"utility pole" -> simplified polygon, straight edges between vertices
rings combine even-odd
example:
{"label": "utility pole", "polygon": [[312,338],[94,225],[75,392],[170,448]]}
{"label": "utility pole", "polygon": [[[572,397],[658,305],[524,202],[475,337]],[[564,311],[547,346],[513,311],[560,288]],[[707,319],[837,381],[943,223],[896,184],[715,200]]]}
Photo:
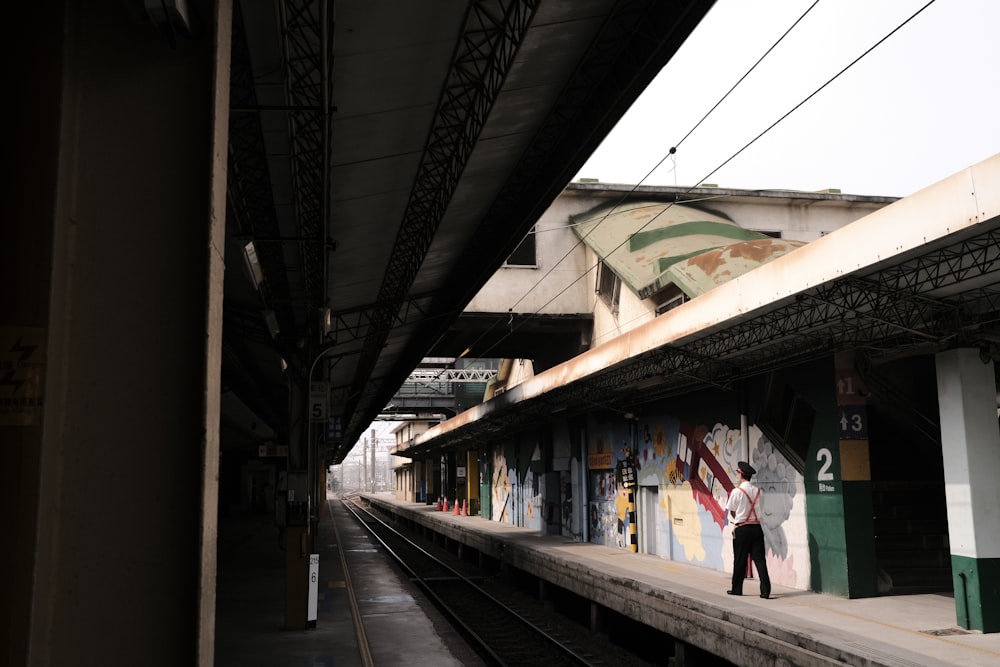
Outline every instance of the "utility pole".
{"label": "utility pole", "polygon": [[366,437],[363,441],[363,454],[361,459],[362,475],[359,486],[361,491],[367,491],[367,485],[368,476],[367,465],[367,461],[368,441]]}
{"label": "utility pole", "polygon": [[372,446],[371,451],[371,492],[376,492],[376,479],[377,475],[376,470],[376,444],[377,442],[375,429],[371,429]]}

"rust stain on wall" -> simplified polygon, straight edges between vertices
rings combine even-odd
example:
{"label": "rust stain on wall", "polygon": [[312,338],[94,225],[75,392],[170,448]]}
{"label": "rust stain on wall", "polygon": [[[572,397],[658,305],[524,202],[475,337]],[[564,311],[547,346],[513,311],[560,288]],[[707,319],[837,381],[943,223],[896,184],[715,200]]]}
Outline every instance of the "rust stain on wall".
{"label": "rust stain on wall", "polygon": [[710,275],[724,265],[726,260],[722,255],[723,250],[717,249],[696,256],[689,259],[688,262],[691,265],[702,269],[706,274]]}
{"label": "rust stain on wall", "polygon": [[731,244],[723,248],[709,251],[689,259],[688,263],[701,269],[707,275],[711,276],[715,274],[719,277],[732,275],[732,271],[724,268],[732,260],[744,260],[740,264],[748,263],[764,264],[788,252],[791,248],[790,244],[776,239],[758,239]]}
{"label": "rust stain on wall", "polygon": [[726,247],[733,258],[745,258],[762,264],[767,262],[775,257],[785,253],[789,248],[788,244],[781,241],[770,239],[762,239],[742,242]]}

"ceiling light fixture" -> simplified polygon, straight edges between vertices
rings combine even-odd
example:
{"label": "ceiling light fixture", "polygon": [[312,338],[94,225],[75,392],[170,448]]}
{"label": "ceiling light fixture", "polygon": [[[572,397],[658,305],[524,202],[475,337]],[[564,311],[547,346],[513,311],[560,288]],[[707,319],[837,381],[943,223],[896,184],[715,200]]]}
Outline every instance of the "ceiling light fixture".
{"label": "ceiling light fixture", "polygon": [[280,327],[275,312],[272,310],[268,309],[263,311],[263,316],[267,325],[270,334],[272,338],[276,338],[278,333],[280,333]]}
{"label": "ceiling light fixture", "polygon": [[187,0],[143,0],[143,7],[149,19],[158,26],[165,26],[173,30],[180,29],[186,34],[191,34],[191,12],[188,6]]}
{"label": "ceiling light fixture", "polygon": [[263,272],[259,260],[254,243],[251,239],[244,244],[243,249],[244,258],[246,266],[255,289],[259,290],[264,279]]}

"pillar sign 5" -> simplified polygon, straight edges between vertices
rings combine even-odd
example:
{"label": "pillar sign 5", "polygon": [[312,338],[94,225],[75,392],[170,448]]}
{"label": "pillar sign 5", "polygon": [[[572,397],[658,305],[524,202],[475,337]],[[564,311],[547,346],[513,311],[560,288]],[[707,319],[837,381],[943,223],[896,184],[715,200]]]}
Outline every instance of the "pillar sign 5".
{"label": "pillar sign 5", "polygon": [[309,418],[311,422],[325,422],[327,419],[327,383],[322,383],[312,382],[310,386],[309,411]]}

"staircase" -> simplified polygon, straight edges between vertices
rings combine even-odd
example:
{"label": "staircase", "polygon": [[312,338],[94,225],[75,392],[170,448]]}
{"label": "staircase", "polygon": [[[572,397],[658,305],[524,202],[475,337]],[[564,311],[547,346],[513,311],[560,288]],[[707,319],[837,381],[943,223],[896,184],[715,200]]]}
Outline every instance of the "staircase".
{"label": "staircase", "polygon": [[943,482],[915,481],[873,482],[873,497],[876,557],[878,567],[888,573],[892,580],[892,588],[887,594],[898,595],[940,592],[952,592],[953,588],[944,485]]}

